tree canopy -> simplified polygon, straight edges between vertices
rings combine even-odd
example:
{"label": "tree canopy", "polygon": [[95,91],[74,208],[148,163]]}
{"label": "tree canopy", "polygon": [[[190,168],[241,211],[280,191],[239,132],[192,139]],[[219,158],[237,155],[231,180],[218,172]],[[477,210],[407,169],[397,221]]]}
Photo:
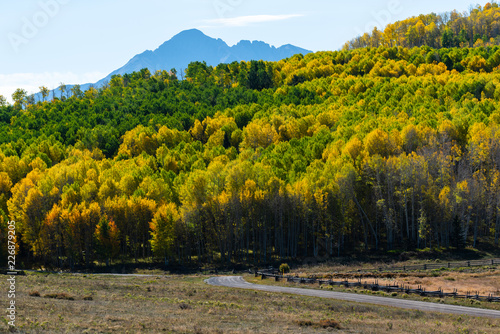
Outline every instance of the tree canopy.
{"label": "tree canopy", "polygon": [[499,47],[451,48],[380,46],[359,49],[299,55],[277,62],[240,62],[210,67],[203,63],[192,63],[186,71],[186,80],[178,80],[175,72],[138,72],[114,77],[105,87],[70,91],[65,96],[35,101],[23,98],[19,105],[0,104],[0,237],[5,239],[7,218],[17,221],[21,257],[60,266],[87,265],[94,260],[151,258],[181,263],[224,262],[264,263],[277,259],[292,259],[323,255],[333,256],[359,250],[382,250],[464,246],[500,242],[500,118]]}
{"label": "tree canopy", "polygon": [[434,13],[416,16],[387,25],[383,31],[376,28],[371,32],[355,38],[344,45],[344,49],[386,46],[386,47],[401,46],[408,48],[426,46],[437,48],[488,46],[500,45],[500,9],[498,4],[494,1],[481,6],[471,7],[469,11],[460,13],[455,10],[438,15]]}

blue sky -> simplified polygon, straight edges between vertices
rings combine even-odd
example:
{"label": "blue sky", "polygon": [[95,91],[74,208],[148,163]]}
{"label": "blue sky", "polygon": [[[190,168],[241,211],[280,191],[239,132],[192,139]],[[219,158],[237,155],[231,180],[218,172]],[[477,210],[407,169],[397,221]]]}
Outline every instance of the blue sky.
{"label": "blue sky", "polygon": [[488,1],[472,2],[468,0],[428,0],[412,1],[408,0],[358,1],[316,0],[305,1],[289,0],[189,0],[176,1],[164,0],[86,0],[24,0],[20,1],[1,1],[0,9],[0,94],[8,98],[16,88],[24,88],[30,93],[38,92],[40,84],[55,89],[61,81],[67,84],[95,82],[126,63],[133,56],[146,50],[153,50],[182,30],[197,28],[209,36],[222,39],[232,45],[243,39],[264,41],[275,46],[291,44],[315,51],[324,50],[337,50],[348,40],[376,25],[381,29],[388,23],[419,14],[438,13],[453,10],[464,11],[477,3],[483,5]]}

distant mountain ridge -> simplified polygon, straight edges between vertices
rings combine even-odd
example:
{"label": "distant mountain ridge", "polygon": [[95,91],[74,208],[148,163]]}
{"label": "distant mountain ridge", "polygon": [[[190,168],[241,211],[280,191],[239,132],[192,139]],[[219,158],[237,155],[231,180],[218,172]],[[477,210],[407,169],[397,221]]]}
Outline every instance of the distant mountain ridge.
{"label": "distant mountain ridge", "polygon": [[164,43],[153,51],[149,50],[135,56],[125,65],[109,74],[106,78],[101,80],[96,84],[100,84],[110,80],[113,75],[131,73],[142,69],[147,68],[153,73],[158,70],[169,70],[174,68],[179,72],[187,68],[189,63],[195,61],[205,61],[208,65],[215,66],[221,63],[230,63],[234,61],[244,61],[255,60],[276,61],[293,56],[298,53],[306,54],[312,51],[301,48],[291,45],[285,45],[277,48],[261,41],[252,41],[244,40],[231,47],[226,44],[223,40],[209,37],[202,32],[196,29],[192,29],[183,31]]}
{"label": "distant mountain ridge", "polygon": [[[236,61],[248,61],[253,60],[276,61],[287,58],[299,53],[304,55],[313,51],[308,50],[288,44],[277,48],[261,41],[253,41],[243,40],[235,45],[230,47],[221,39],[216,39],[208,36],[199,30],[195,29],[187,30],[181,32],[162,44],[154,51],[148,50],[135,56],[131,59],[122,67],[114,71],[104,78],[93,84],[90,83],[81,85],[82,91],[86,90],[91,86],[99,87],[109,81],[113,75],[121,75],[138,71],[144,68],[148,68],[152,74],[158,70],[170,70],[175,68],[178,73],[186,69],[189,63],[195,61],[205,61],[208,65],[215,66],[221,63],[230,63]],[[61,96],[60,87],[54,90],[56,96]],[[69,92],[72,86],[67,84],[66,91]],[[41,97],[40,93],[36,94],[37,100]]]}

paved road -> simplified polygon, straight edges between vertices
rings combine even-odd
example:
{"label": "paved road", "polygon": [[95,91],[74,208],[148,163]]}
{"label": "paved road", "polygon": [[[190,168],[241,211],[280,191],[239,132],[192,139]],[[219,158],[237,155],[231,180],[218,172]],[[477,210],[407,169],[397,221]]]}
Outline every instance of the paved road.
{"label": "paved road", "polygon": [[234,276],[230,277],[213,277],[204,281],[210,285],[266,291],[270,292],[285,293],[342,300],[395,307],[407,309],[454,314],[463,314],[480,317],[500,318],[500,311],[467,307],[408,300],[359,294],[309,289],[274,286],[252,284],[247,282],[241,276]]}

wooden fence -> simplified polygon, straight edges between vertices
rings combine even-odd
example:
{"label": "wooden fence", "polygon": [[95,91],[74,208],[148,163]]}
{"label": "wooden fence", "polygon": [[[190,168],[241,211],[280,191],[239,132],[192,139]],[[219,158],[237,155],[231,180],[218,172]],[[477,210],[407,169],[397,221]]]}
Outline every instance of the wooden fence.
{"label": "wooden fence", "polygon": [[266,270],[264,271],[257,271],[254,276],[259,277],[260,275],[262,279],[271,278],[277,281],[284,281],[305,284],[314,284],[336,286],[343,286],[348,288],[357,287],[373,291],[383,291],[389,293],[395,293],[416,294],[427,297],[440,297],[438,298],[448,297],[470,299],[481,301],[496,302],[500,302],[500,297],[494,296],[490,294],[487,296],[482,296],[477,293],[469,292],[465,294],[458,294],[456,289],[452,292],[445,292],[441,289],[434,291],[426,291],[426,289],[421,286],[414,288],[405,285],[393,284],[380,285],[377,280],[373,283],[362,282],[360,278],[354,282],[346,280],[339,281],[335,281],[331,279],[319,279],[314,276],[304,277],[292,276],[288,275],[288,276],[281,275],[277,272],[272,270]]}
{"label": "wooden fence", "polygon": [[444,262],[432,263],[420,265],[413,265],[394,267],[380,267],[373,270],[382,272],[385,271],[405,271],[424,270],[428,270],[446,268],[450,269],[453,268],[472,267],[496,265],[500,265],[500,259],[490,259],[486,260],[475,260],[455,262]]}

